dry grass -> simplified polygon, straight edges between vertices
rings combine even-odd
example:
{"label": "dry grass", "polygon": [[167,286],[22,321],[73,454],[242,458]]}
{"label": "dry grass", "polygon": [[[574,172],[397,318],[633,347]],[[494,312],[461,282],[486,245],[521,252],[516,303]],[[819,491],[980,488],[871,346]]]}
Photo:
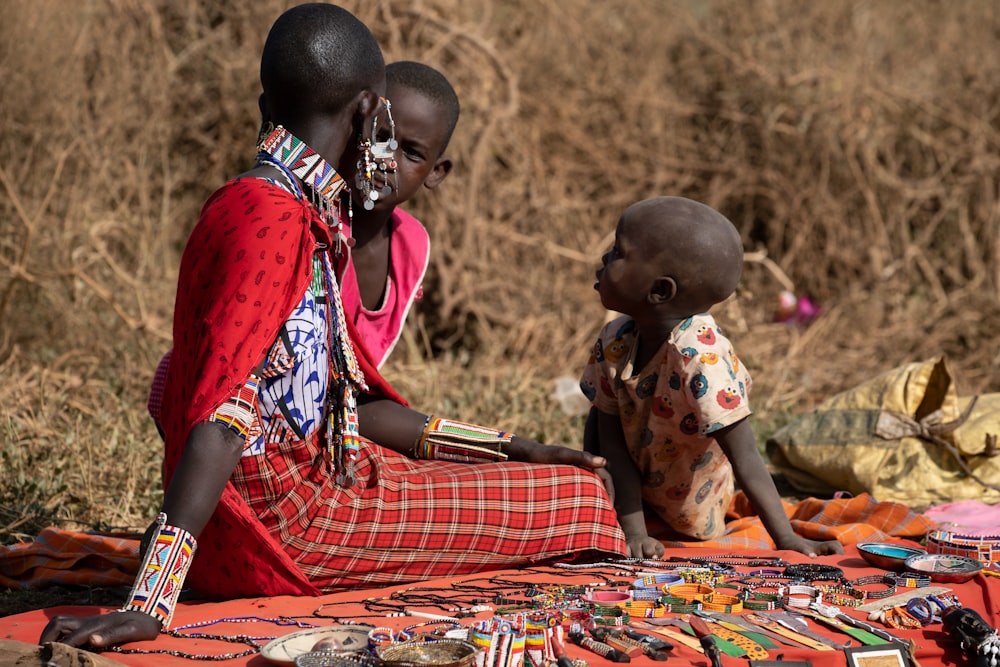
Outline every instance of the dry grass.
{"label": "dry grass", "polygon": [[[555,377],[579,373],[604,314],[591,288],[593,271],[624,206],[649,195],[680,194],[706,201],[735,220],[751,255],[738,296],[718,310],[755,378],[756,428],[763,435],[824,398],[900,363],[947,353],[963,394],[1000,390],[997,305],[1000,264],[1000,109],[999,15],[991,0],[804,3],[628,0],[624,3],[380,0],[347,4],[376,31],[389,59],[421,59],[446,71],[463,99],[463,115],[452,148],[459,167],[437,193],[414,202],[413,209],[430,227],[435,255],[426,298],[386,373],[418,407],[513,429],[551,442],[576,443],[581,420],[563,415],[549,397]],[[139,529],[159,505],[159,441],[143,407],[152,370],[169,343],[173,290],[181,247],[209,191],[246,166],[257,127],[257,60],[266,28],[286,2],[43,1],[6,6],[0,34],[0,374],[0,543],[35,535],[43,525]],[[771,324],[777,294],[786,284],[822,304],[825,313],[806,329]]]}

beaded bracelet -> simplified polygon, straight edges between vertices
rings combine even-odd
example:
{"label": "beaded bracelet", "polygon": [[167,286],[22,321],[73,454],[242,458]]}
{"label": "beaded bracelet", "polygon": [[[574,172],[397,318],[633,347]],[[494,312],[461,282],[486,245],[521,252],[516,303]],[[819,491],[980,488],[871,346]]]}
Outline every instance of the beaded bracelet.
{"label": "beaded bracelet", "polygon": [[897,581],[894,576],[886,574],[887,575],[865,575],[849,582],[849,586],[855,589],[865,585],[880,584],[885,585],[887,589],[871,591],[867,590],[862,591],[866,599],[880,599],[888,597],[896,592]]}
{"label": "beaded bracelet", "polygon": [[[703,584],[714,584],[725,580],[726,572],[707,567],[693,568],[682,567],[675,570],[677,574],[681,575],[685,582]],[[670,585],[667,585],[662,588],[665,589]]]}
{"label": "beaded bracelet", "polygon": [[167,515],[161,511],[156,520],[156,530],[147,548],[136,580],[122,611],[140,611],[158,620],[164,630],[169,628],[177,601],[197,547],[197,542],[192,534],[181,528],[167,524]]}
{"label": "beaded bracelet", "polygon": [[428,416],[421,434],[413,446],[414,456],[419,459],[452,461],[466,463],[507,461],[508,455],[502,448],[511,442],[514,434],[467,423],[435,417]]}
{"label": "beaded bracelet", "polygon": [[919,621],[922,626],[925,626],[940,620],[931,602],[924,598],[917,597],[907,601],[905,605],[906,611],[914,618]]}
{"label": "beaded bracelet", "polygon": [[703,601],[706,596],[711,594],[715,591],[713,587],[704,583],[685,583],[681,584],[677,584],[667,587],[668,594],[672,596],[681,598],[689,602],[694,601]]}
{"label": "beaded bracelet", "polygon": [[837,567],[818,563],[795,563],[787,565],[784,569],[784,575],[790,578],[805,581],[813,581],[822,580],[839,581],[844,578],[843,570]]}
{"label": "beaded bracelet", "polygon": [[769,611],[777,608],[780,599],[778,595],[769,593],[750,592],[743,600],[743,607],[748,610],[757,611]]}
{"label": "beaded bracelet", "polygon": [[[786,606],[800,608],[807,608],[814,601],[822,601],[822,593],[816,588],[810,585],[796,584],[792,584],[787,587],[782,598],[782,604]],[[793,596],[806,596],[804,597],[791,597]]]}
{"label": "beaded bracelet", "polygon": [[884,622],[890,626],[897,629],[913,629],[922,627],[921,622],[909,614],[903,606],[896,606],[885,610],[884,617]]}
{"label": "beaded bracelet", "polygon": [[781,570],[773,569],[759,569],[750,572],[748,576],[752,577],[769,578],[783,578],[787,575]]}
{"label": "beaded bracelet", "polygon": [[848,584],[841,585],[820,585],[816,587],[823,595],[825,600],[830,603],[840,606],[857,607],[864,603],[866,596],[865,592]]}
{"label": "beaded bracelet", "polygon": [[740,613],[743,609],[744,603],[739,597],[725,594],[714,593],[705,597],[702,603],[702,609],[705,611],[727,613]]}
{"label": "beaded bracelet", "polygon": [[663,596],[661,600],[665,611],[678,614],[691,613],[702,610],[702,604],[700,600],[696,601],[690,601],[683,598],[671,596]]}
{"label": "beaded bracelet", "polygon": [[633,582],[633,587],[637,589],[655,589],[660,588],[664,585],[671,585],[679,583],[685,580],[680,574],[674,573],[657,573],[655,574],[647,574]]}
{"label": "beaded bracelet", "polygon": [[896,576],[897,587],[916,588],[929,586],[931,582],[930,575],[913,572],[903,572]]}

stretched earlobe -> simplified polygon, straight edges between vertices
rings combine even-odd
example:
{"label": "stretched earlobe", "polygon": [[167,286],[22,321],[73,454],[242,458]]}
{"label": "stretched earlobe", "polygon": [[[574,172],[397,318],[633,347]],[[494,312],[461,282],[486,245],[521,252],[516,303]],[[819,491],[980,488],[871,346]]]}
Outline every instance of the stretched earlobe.
{"label": "stretched earlobe", "polygon": [[675,279],[669,276],[661,276],[655,280],[647,296],[647,300],[652,304],[664,303],[670,301],[676,297],[678,288]]}

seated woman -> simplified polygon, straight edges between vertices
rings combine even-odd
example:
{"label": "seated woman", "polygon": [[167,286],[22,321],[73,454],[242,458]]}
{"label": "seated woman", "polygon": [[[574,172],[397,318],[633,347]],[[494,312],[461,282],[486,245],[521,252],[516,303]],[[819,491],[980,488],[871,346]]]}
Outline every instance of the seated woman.
{"label": "seated woman", "polygon": [[[348,12],[331,4],[313,3],[288,9],[271,27],[261,58],[261,80],[268,109],[278,126],[263,144],[256,167],[215,191],[206,204],[182,256],[174,321],[174,350],[166,383],[163,409],[166,490],[162,510],[149,532],[143,565],[123,611],[92,617],[56,616],[39,639],[94,647],[152,638],[170,623],[177,596],[190,571],[190,583],[205,596],[218,597],[302,594],[447,576],[559,559],[623,555],[626,547],[604,484],[604,459],[566,448],[547,446],[503,432],[441,420],[409,409],[378,373],[344,314],[335,275],[345,253],[346,183],[386,152],[374,128],[385,86],[383,57],[370,31]],[[373,182],[361,180],[360,188],[371,192]]]}

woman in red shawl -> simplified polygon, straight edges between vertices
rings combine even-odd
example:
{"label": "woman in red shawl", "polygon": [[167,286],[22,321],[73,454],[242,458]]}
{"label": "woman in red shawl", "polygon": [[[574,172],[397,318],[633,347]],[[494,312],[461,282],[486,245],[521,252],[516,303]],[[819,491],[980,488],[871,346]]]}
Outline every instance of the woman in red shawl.
{"label": "woman in red shawl", "polygon": [[204,595],[214,598],[303,594],[448,576],[561,558],[622,555],[625,544],[604,486],[604,459],[562,447],[546,446],[502,432],[436,418],[411,410],[379,375],[361,346],[352,345],[352,324],[344,317],[335,276],[348,248],[345,175],[359,174],[353,184],[374,201],[381,195],[373,172],[392,160],[392,139],[376,143],[379,117],[387,115],[383,57],[372,35],[352,14],[336,6],[317,3],[288,9],[271,27],[261,58],[261,83],[277,129],[261,144],[256,167],[217,190],[205,205],[182,258],[174,321],[174,350],[164,396],[166,490],[162,511],[146,535],[143,565],[126,605],[117,613],[87,617],[55,616],[39,640],[98,647],[152,638],[169,625],[184,580]]}

